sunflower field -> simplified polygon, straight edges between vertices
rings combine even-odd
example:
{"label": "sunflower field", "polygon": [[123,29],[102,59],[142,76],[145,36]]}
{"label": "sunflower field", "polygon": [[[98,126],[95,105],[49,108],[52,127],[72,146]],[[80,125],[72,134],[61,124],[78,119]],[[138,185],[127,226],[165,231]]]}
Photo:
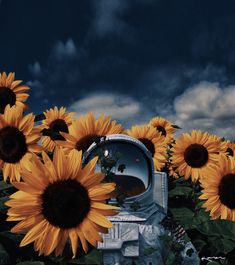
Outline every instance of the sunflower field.
{"label": "sunflower field", "polygon": [[[101,241],[101,233],[107,233],[112,224],[107,217],[118,213],[119,207],[105,203],[115,189],[115,183],[103,183],[104,174],[95,172],[97,157],[84,166],[82,162],[83,154],[91,144],[101,137],[113,134],[126,134],[141,141],[151,153],[155,170],[166,172],[168,176],[168,214],[176,222],[182,225],[198,253],[202,264],[219,265],[235,265],[235,143],[215,135],[197,130],[182,134],[177,138],[173,135],[180,127],[161,117],[154,117],[143,125],[135,125],[128,129],[109,117],[101,115],[97,120],[91,112],[76,118],[75,113],[67,112],[66,108],[56,106],[35,116],[25,102],[29,96],[29,87],[23,84],[21,80],[15,80],[15,74],[2,72],[0,76],[0,265],[31,265],[100,264],[101,253],[96,249],[97,242]],[[165,264],[181,264],[177,259],[178,255],[176,247],[170,245],[172,252]]]}

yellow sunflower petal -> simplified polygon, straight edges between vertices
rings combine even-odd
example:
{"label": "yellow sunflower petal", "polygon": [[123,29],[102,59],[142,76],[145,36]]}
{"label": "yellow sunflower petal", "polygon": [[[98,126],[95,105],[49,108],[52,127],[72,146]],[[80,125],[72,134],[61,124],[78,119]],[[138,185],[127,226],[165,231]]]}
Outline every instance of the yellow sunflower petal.
{"label": "yellow sunflower petal", "polygon": [[104,195],[111,192],[115,189],[116,185],[113,183],[101,183],[103,184],[96,185],[89,189],[88,192],[90,198],[92,198],[98,195]]}
{"label": "yellow sunflower petal", "polygon": [[95,202],[91,202],[91,207],[94,208],[106,210],[110,209],[113,210],[117,210],[121,208],[116,206],[110,205],[108,205],[103,203]]}
{"label": "yellow sunflower petal", "polygon": [[20,245],[20,247],[24,246],[31,243],[32,242],[40,236],[43,229],[47,223],[47,222],[44,218],[42,221],[37,224],[31,229],[29,231],[25,236],[21,242]]}
{"label": "yellow sunflower petal", "polygon": [[19,92],[17,93],[21,92],[25,92],[29,90],[30,88],[26,86],[20,85],[22,86],[16,86],[18,87],[14,86],[17,84],[16,82],[14,85],[13,91],[16,93]]}
{"label": "yellow sunflower petal", "polygon": [[91,209],[87,216],[88,219],[95,223],[104,227],[111,228],[112,226],[112,224],[107,218],[100,214],[96,211],[92,209]]}
{"label": "yellow sunflower petal", "polygon": [[21,130],[26,135],[27,135],[32,131],[34,123],[33,124],[34,120],[34,116],[33,113],[31,113],[23,117],[19,124],[19,130]]}
{"label": "yellow sunflower petal", "polygon": [[81,229],[79,228],[77,228],[76,231],[81,242],[82,246],[82,247],[86,254],[88,251],[88,245],[85,237]]}
{"label": "yellow sunflower petal", "polygon": [[85,219],[80,225],[80,229],[81,229],[83,233],[85,238],[88,242],[94,246],[96,246],[97,242],[98,241],[102,241],[102,238],[94,228],[92,225],[92,223],[89,219]]}
{"label": "yellow sunflower petal", "polygon": [[50,179],[52,182],[57,180],[57,173],[55,169],[55,167],[53,163],[49,157],[45,152],[42,152],[42,156],[44,163],[46,167],[46,168],[50,174],[51,179]]}
{"label": "yellow sunflower petal", "polygon": [[78,151],[75,149],[73,150],[71,150],[68,155],[68,171],[71,176],[71,178],[76,178],[78,175],[81,169],[82,157],[82,151]]}
{"label": "yellow sunflower petal", "polygon": [[104,179],[105,175],[106,174],[100,173],[93,173],[95,174],[91,174],[91,176],[87,177],[88,178],[82,180],[81,182],[87,189],[91,188],[95,185],[97,185]]}
{"label": "yellow sunflower petal", "polygon": [[23,191],[27,193],[36,194],[41,194],[42,191],[37,187],[34,187],[22,182],[13,182],[12,184],[18,189]]}
{"label": "yellow sunflower petal", "polygon": [[33,196],[31,194],[24,192],[20,190],[21,191],[18,191],[9,196],[9,198],[20,199],[25,197],[26,196]]}
{"label": "yellow sunflower petal", "polygon": [[29,151],[32,152],[37,153],[41,153],[43,151],[43,147],[37,144],[29,144],[28,147]]}
{"label": "yellow sunflower petal", "polygon": [[60,232],[60,228],[56,227],[52,225],[49,225],[46,235],[45,234],[43,245],[44,243],[44,254],[46,255],[50,255],[56,247],[59,242],[58,241],[58,237]]}
{"label": "yellow sunflower petal", "polygon": [[29,217],[24,220],[23,220],[13,227],[11,230],[12,233],[23,233],[34,227],[35,225],[36,224],[42,221],[45,218],[40,214],[36,214],[38,215],[34,215]]}
{"label": "yellow sunflower petal", "polygon": [[15,87],[17,87],[20,83],[24,82],[21,80],[16,80],[12,82],[10,87],[15,93]]}
{"label": "yellow sunflower petal", "polygon": [[68,239],[68,230],[61,229],[60,232],[58,240],[59,244],[57,246],[55,250],[55,254],[56,256],[61,255],[62,255],[63,250]]}
{"label": "yellow sunflower petal", "polygon": [[80,176],[80,179],[81,183],[84,183],[84,180],[92,177],[92,173],[94,172],[98,159],[98,156],[94,158],[82,169],[82,172]]}
{"label": "yellow sunflower petal", "polygon": [[78,237],[75,229],[71,229],[69,232],[69,236],[71,243],[73,255],[72,259],[73,258],[75,258],[77,252],[78,244]]}
{"label": "yellow sunflower petal", "polygon": [[67,160],[64,151],[63,152],[62,148],[56,147],[54,151],[53,159],[54,165],[55,163],[55,168],[57,172],[57,175],[59,179],[64,179],[66,177],[67,169]]}

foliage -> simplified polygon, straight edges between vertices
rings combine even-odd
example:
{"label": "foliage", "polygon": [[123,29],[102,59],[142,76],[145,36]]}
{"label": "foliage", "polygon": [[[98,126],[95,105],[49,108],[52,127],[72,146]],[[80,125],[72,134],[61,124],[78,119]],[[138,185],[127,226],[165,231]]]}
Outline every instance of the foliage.
{"label": "foliage", "polygon": [[[211,220],[209,213],[202,208],[202,202],[198,197],[202,194],[199,183],[195,183],[190,180],[186,180],[182,177],[175,179],[168,176],[169,204],[169,214],[173,216],[173,219],[184,227],[189,238],[197,250],[202,261],[201,264],[220,265],[218,264],[229,265],[235,265],[235,222],[224,220]],[[4,181],[0,170],[0,265],[9,265],[13,264],[20,265],[49,265],[96,264],[100,264],[101,254],[98,250],[89,245],[89,252],[86,254],[81,250],[73,260],[72,255],[71,246],[68,241],[62,256],[56,258],[54,254],[47,256],[39,256],[35,250],[32,243],[24,247],[18,247],[24,235],[11,233],[11,228],[18,222],[6,222],[8,208],[4,203],[9,200],[10,195],[17,191],[10,183]],[[165,236],[161,238],[171,250],[171,252],[166,261],[166,265],[180,265],[182,262],[180,254],[183,247],[180,243],[174,244],[171,236]],[[111,170],[122,155],[117,152],[114,157],[103,157],[99,153],[99,161],[101,170],[106,175],[106,180],[111,181],[114,176]],[[44,136],[51,136],[55,140],[65,140],[59,133],[49,129],[44,129],[41,131]],[[126,196],[121,190],[115,189],[118,206],[122,206]],[[138,202],[134,201],[131,207],[135,212],[141,207]],[[117,170],[122,173],[126,168],[126,164],[120,164]],[[144,255],[150,255],[155,249],[149,248],[144,250]],[[36,116],[35,121],[39,121],[45,118],[44,114]],[[169,157],[172,155],[172,149],[168,148],[167,152]],[[172,125],[173,128],[180,129],[178,125]],[[169,169],[166,166],[165,170],[168,174]],[[100,136],[95,140],[100,142]],[[47,153],[51,157],[53,153]],[[173,139],[172,143],[176,142]]]}
{"label": "foliage", "polygon": [[11,228],[18,222],[6,222],[7,215],[7,211],[8,207],[3,204],[8,200],[10,195],[17,190],[9,183],[4,182],[2,179],[2,173],[0,173],[0,237],[0,265],[10,265],[14,264],[19,265],[61,265],[84,264],[100,264],[100,252],[93,248],[90,244],[90,251],[85,256],[84,253],[79,253],[75,259],[72,259],[72,254],[70,245],[67,243],[64,253],[62,257],[55,257],[53,254],[47,257],[43,256],[38,256],[38,253],[34,251],[33,244],[23,247],[19,247],[20,242],[23,238],[23,235],[15,234],[10,232]]}
{"label": "foliage", "polygon": [[[221,264],[225,264],[230,265],[235,264],[235,223],[228,220],[211,220],[209,213],[205,212],[205,210],[201,208],[203,202],[198,199],[201,193],[199,184],[190,182],[190,180],[187,181],[182,177],[178,179],[169,178],[168,188],[169,186],[169,210],[177,221],[179,221],[184,227],[193,244],[199,253],[200,258],[202,258],[202,264],[208,264],[212,265]],[[215,257],[210,259],[203,259],[203,257]]]}
{"label": "foliage", "polygon": [[[202,259],[202,264],[219,265],[219,264],[230,265],[234,264],[235,258],[235,223],[227,220],[211,220],[209,215],[205,210],[201,208],[202,202],[197,198],[201,194],[199,185],[185,180],[182,178],[177,179],[169,178],[169,210],[177,221],[183,225],[187,233]],[[0,181],[0,264],[35,265],[41,265],[46,264],[50,265],[95,264],[100,264],[100,252],[94,248],[87,254],[73,259],[72,260],[69,243],[66,248],[63,257],[55,257],[53,254],[47,257],[39,256],[33,249],[33,244],[25,247],[19,248],[19,244],[24,235],[11,234],[10,230],[15,224],[15,222],[5,222],[7,208],[3,203],[8,200],[8,196],[16,190],[11,184]],[[172,252],[168,257],[167,264],[180,264],[180,258],[174,248]],[[171,240],[164,239],[170,244]],[[205,257],[215,257],[213,258],[207,258]]]}

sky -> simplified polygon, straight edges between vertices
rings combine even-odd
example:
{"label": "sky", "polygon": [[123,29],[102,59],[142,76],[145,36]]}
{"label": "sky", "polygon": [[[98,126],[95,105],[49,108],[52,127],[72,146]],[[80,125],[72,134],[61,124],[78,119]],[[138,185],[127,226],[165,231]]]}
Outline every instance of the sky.
{"label": "sky", "polygon": [[77,117],[92,110],[97,118],[102,113],[110,115],[127,127],[136,124],[147,123],[152,117],[159,116],[168,119],[182,128],[181,132],[196,129],[210,132],[229,139],[235,140],[235,5],[233,0],[124,0],[0,0],[0,71],[16,72],[16,79],[20,79],[31,88],[27,103],[30,107],[29,111],[38,114],[54,106],[64,106],[70,111],[76,111]]}

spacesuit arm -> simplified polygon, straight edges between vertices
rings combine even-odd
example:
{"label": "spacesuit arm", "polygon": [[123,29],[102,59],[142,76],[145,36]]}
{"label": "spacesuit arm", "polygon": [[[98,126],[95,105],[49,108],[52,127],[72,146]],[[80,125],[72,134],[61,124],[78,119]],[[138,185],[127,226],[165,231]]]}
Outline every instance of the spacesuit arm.
{"label": "spacesuit arm", "polygon": [[165,233],[161,238],[161,239],[164,243],[163,244],[167,247],[163,248],[165,249],[163,256],[164,255],[165,264],[184,265],[198,265],[200,264],[200,260],[197,252],[195,248],[186,233],[183,227],[179,224],[168,217],[164,220],[163,224],[165,227]]}

